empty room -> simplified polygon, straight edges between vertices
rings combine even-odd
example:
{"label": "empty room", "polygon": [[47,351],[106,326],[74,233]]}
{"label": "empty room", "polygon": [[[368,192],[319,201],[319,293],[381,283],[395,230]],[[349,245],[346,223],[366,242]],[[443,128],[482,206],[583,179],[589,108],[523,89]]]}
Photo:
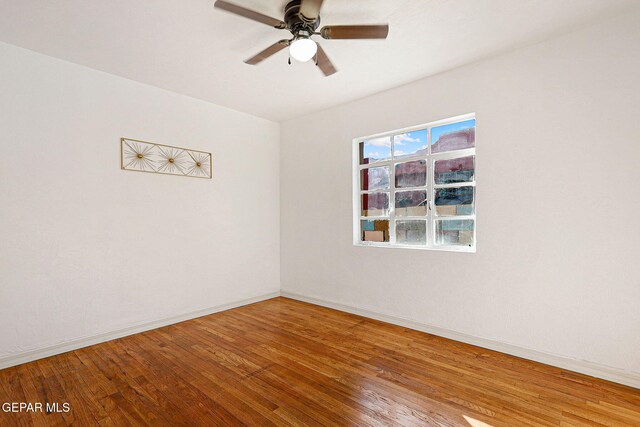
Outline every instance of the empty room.
{"label": "empty room", "polygon": [[634,172],[640,161],[640,0],[0,0],[0,426],[437,426],[441,427],[640,426],[640,177]]}

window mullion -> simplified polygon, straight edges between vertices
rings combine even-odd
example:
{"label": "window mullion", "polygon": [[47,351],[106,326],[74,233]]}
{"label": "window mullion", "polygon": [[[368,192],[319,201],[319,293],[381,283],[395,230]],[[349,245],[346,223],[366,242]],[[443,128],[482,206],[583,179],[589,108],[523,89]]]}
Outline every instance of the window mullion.
{"label": "window mullion", "polygon": [[427,135],[427,189],[428,199],[427,222],[427,232],[426,247],[435,247],[435,234],[434,209],[434,184],[435,180],[434,175],[434,162],[431,153],[431,128],[428,128]]}
{"label": "window mullion", "polygon": [[395,218],[395,173],[394,138],[396,137],[391,137],[391,162],[389,166],[389,178],[390,176],[389,189],[390,193],[389,198],[389,245],[396,245]]}

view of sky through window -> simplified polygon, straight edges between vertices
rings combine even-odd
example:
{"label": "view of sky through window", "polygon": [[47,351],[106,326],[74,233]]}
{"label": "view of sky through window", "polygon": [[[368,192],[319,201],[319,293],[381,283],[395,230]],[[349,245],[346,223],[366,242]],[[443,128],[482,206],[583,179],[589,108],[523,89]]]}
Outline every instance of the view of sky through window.
{"label": "view of sky through window", "polygon": [[361,164],[374,163],[372,162],[387,160],[391,158],[391,138],[387,136],[387,137],[369,139],[363,143],[363,147]]}
{"label": "view of sky through window", "polygon": [[462,122],[454,123],[432,128],[431,133],[431,143],[432,145],[438,142],[441,136],[447,134],[454,132],[475,128],[476,124],[476,119],[464,121]]}
{"label": "view of sky through window", "polygon": [[394,153],[395,157],[405,157],[424,153],[427,147],[427,129],[399,134],[394,137]]}

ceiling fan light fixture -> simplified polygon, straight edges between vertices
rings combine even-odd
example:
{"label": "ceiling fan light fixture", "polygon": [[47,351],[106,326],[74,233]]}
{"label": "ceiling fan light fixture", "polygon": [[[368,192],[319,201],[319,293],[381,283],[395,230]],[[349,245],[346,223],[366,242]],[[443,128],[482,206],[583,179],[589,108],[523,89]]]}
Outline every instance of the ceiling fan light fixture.
{"label": "ceiling fan light fixture", "polygon": [[302,38],[298,38],[290,44],[289,50],[291,57],[300,62],[306,62],[313,58],[316,55],[318,47],[316,43],[309,38],[304,37]]}
{"label": "ceiling fan light fixture", "polygon": [[320,28],[321,22],[321,10],[324,0],[289,0],[284,9],[284,18],[280,20],[246,8],[225,0],[215,0],[214,7],[222,10],[272,27],[279,30],[287,30],[293,38],[285,38],[276,42],[244,61],[248,65],[256,65],[276,54],[289,46],[289,64],[291,64],[291,57],[300,62],[307,62],[315,57],[315,64],[326,77],[336,74],[337,70],[322,47],[310,38],[314,36],[320,36],[324,39],[342,40],[355,39],[386,39],[389,32],[389,24],[367,25],[333,25]]}

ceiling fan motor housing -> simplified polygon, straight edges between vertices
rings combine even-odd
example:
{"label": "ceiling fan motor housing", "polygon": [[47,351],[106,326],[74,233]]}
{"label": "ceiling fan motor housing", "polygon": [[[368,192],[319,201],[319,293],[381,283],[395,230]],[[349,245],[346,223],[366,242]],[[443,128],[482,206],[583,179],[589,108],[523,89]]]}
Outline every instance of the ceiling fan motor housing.
{"label": "ceiling fan motor housing", "polygon": [[300,14],[301,0],[293,0],[285,6],[285,12],[284,21],[287,25],[287,28],[296,38],[302,30],[301,36],[307,37],[314,33],[316,29],[320,26],[320,15],[314,20],[308,20]]}

